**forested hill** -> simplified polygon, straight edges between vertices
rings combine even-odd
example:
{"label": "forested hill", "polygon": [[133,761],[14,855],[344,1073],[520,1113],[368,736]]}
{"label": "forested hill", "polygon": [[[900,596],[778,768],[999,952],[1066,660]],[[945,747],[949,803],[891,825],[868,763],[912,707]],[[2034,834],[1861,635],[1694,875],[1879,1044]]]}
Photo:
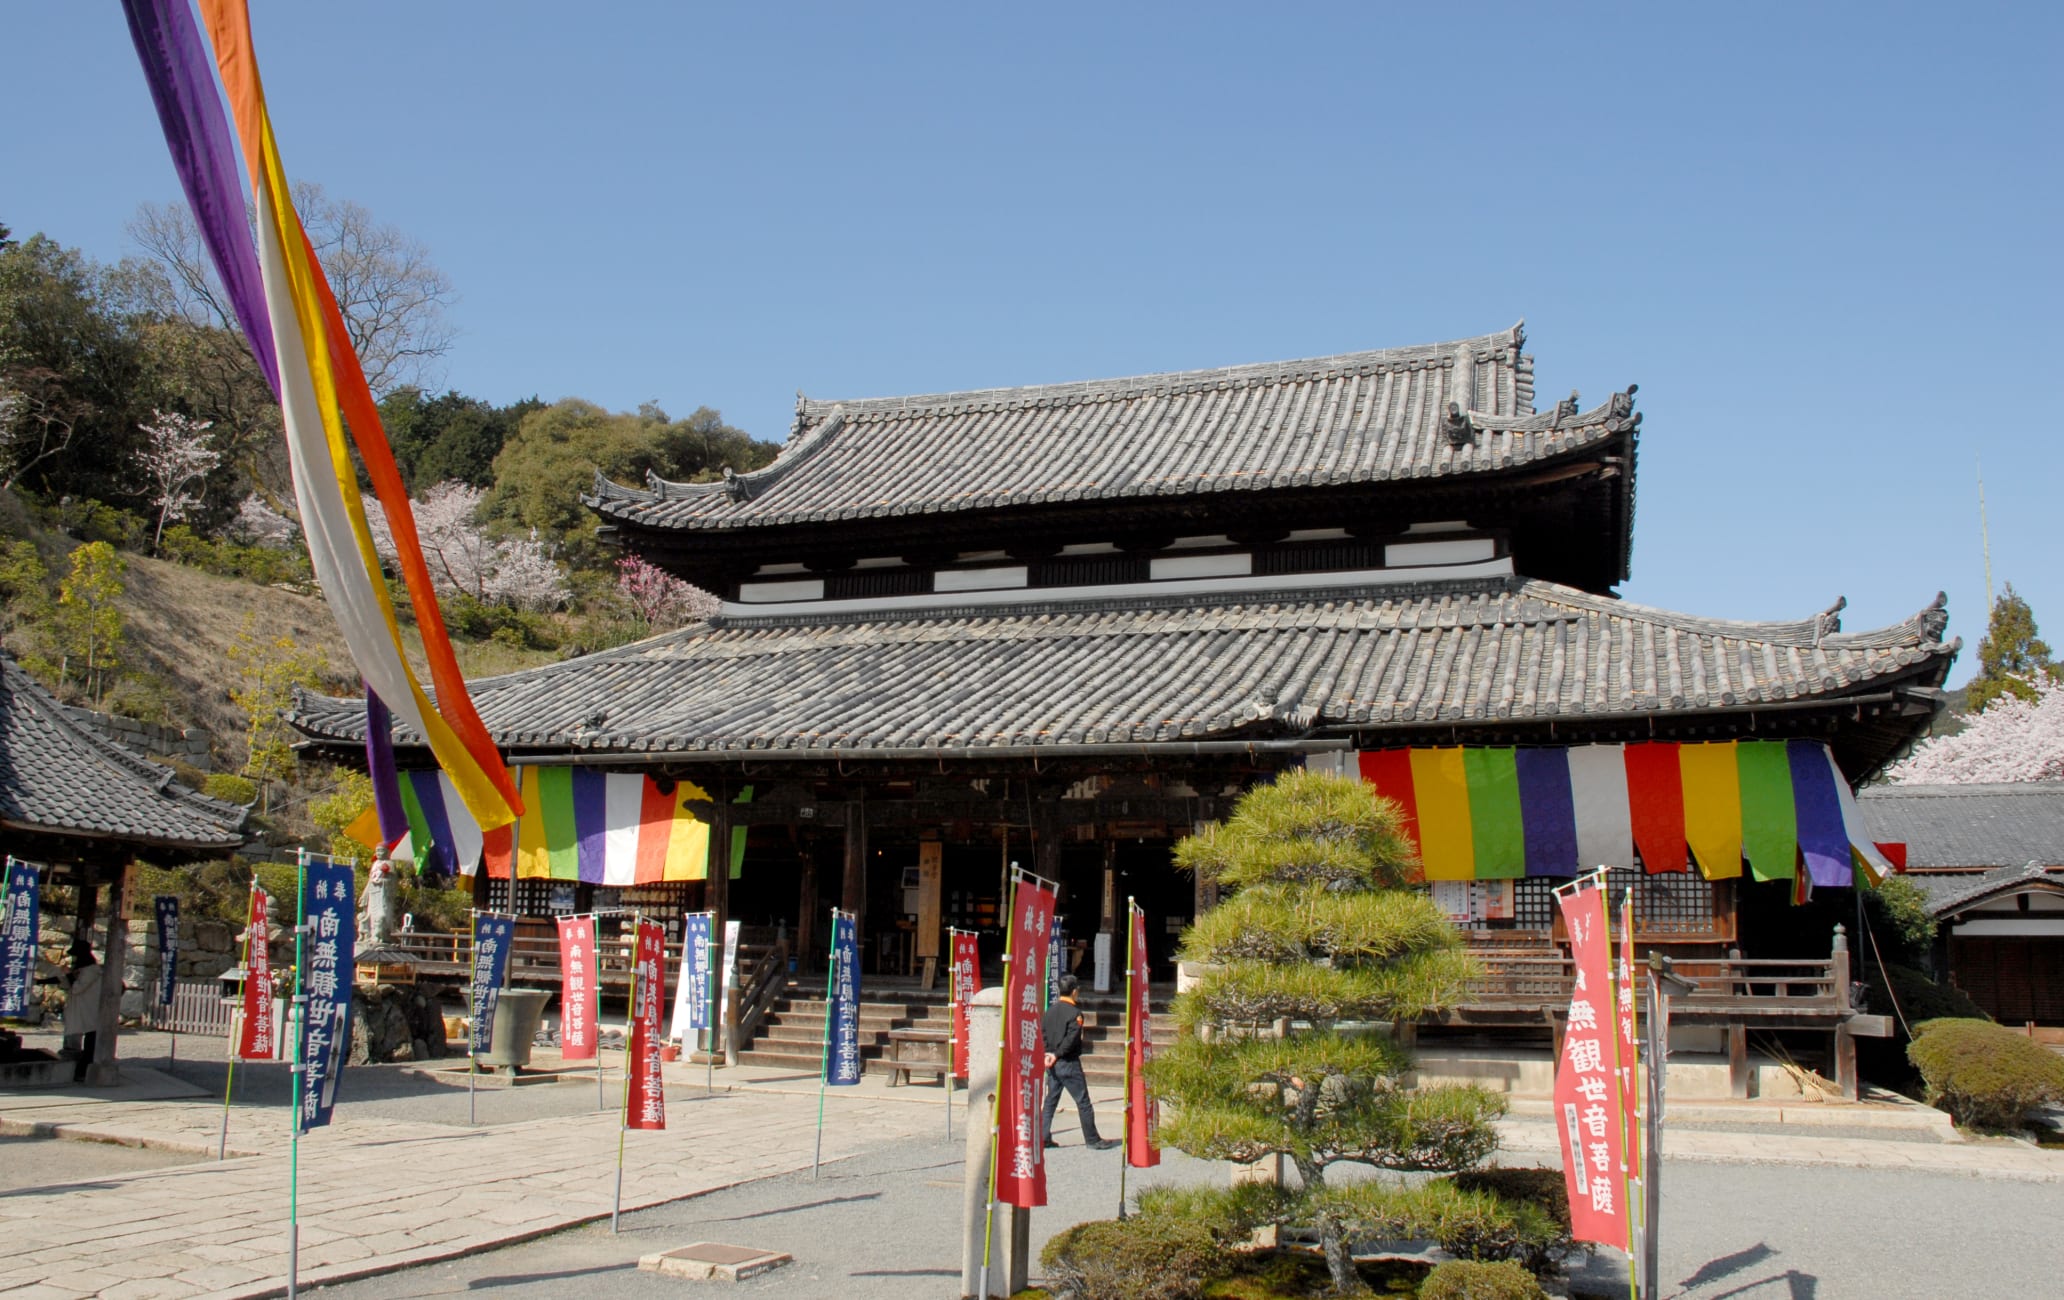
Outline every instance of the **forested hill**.
{"label": "forested hill", "polygon": [[[296,682],[348,693],[358,685],[301,546],[278,409],[215,281],[184,208],[145,206],[128,227],[138,255],[105,265],[46,235],[17,236],[0,222],[0,637],[9,651],[68,701],[211,732],[217,770],[290,783],[295,768],[275,721]],[[650,473],[701,482],[767,464],[778,451],[703,408],[678,419],[653,404],[622,413],[576,398],[495,403],[432,383],[453,335],[443,313],[455,291],[420,246],[355,205],[306,186],[295,197],[344,306],[371,305],[348,323],[372,383],[463,668],[474,677],[611,645],[688,621],[710,605],[707,595],[601,545],[579,496],[597,471],[633,483]],[[377,545],[393,558],[384,518],[367,495]],[[399,582],[390,583],[407,632],[414,626]]]}

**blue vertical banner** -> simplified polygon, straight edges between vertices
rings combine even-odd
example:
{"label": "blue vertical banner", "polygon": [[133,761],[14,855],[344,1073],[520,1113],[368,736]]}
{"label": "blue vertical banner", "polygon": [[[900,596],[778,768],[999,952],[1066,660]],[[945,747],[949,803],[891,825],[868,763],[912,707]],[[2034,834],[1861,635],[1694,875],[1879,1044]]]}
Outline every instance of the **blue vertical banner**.
{"label": "blue vertical banner", "polygon": [[355,981],[355,929],[354,872],[349,862],[307,863],[304,878],[305,968],[301,973],[301,988],[304,995],[301,1057],[304,1068],[299,1110],[303,1129],[328,1124],[341,1072],[350,1052],[352,991]]}
{"label": "blue vertical banner", "polygon": [[513,928],[513,917],[491,913],[475,913],[471,971],[469,984],[471,1023],[469,1034],[469,1052],[477,1057],[492,1050],[492,1026],[499,994],[506,982],[509,946]]}
{"label": "blue vertical banner", "polygon": [[711,1001],[714,995],[711,980],[714,969],[712,946],[712,912],[687,913],[683,918],[681,975],[677,985],[671,1036],[693,1047],[693,1036],[707,1030],[711,1022]]}
{"label": "blue vertical banner", "polygon": [[40,881],[34,866],[9,859],[6,870],[4,902],[4,921],[0,921],[0,1016],[22,1016],[28,1011],[36,967],[40,919]]}
{"label": "blue vertical banner", "polygon": [[828,1052],[825,1081],[832,1086],[857,1085],[861,1080],[862,1064],[858,1035],[860,981],[859,956],[855,919],[849,914],[839,913],[833,921],[831,983],[827,1005],[829,1019]]}
{"label": "blue vertical banner", "polygon": [[158,1006],[169,1007],[173,1004],[176,984],[179,937],[179,914],[178,899],[174,896],[154,896],[154,906],[160,967],[157,1000]]}
{"label": "blue vertical banner", "polygon": [[1056,921],[1049,933],[1047,963],[1047,1000],[1049,1004],[1058,997],[1058,981],[1060,974],[1066,970],[1066,957],[1067,953],[1064,927]]}

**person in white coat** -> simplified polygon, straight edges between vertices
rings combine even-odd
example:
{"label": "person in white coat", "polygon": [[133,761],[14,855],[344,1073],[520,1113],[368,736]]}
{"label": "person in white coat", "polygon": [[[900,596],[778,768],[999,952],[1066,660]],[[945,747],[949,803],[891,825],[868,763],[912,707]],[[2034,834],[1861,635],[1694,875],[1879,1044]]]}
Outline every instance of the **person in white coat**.
{"label": "person in white coat", "polygon": [[74,953],[63,1017],[65,1037],[76,1044],[74,1082],[85,1082],[95,1056],[100,1019],[103,971],[90,950],[77,948]]}

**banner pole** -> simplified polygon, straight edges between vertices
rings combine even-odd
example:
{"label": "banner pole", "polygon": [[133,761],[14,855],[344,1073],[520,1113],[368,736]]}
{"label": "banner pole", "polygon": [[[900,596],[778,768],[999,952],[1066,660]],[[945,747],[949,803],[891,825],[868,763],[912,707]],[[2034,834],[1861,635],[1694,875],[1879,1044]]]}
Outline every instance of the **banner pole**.
{"label": "banner pole", "polygon": [[[1637,1257],[1637,1203],[1632,1192],[1639,1182],[1631,1177],[1628,1156],[1633,1143],[1638,1141],[1638,1116],[1627,1113],[1625,1101],[1630,1089],[1623,1086],[1620,1090],[1622,1185],[1621,1192],[1628,1222],[1628,1268],[1629,1300],[1639,1300]],[[1633,913],[1632,890],[1630,885],[1626,890],[1622,914],[1621,960],[1629,976],[1623,982],[1620,969],[1614,971],[1615,1002],[1624,995],[1631,1002],[1633,995],[1631,973],[1633,965]],[[1630,1035],[1630,1058],[1621,1065],[1630,1081],[1638,1081],[1638,1034]],[[1620,1036],[1616,1022],[1614,1036],[1616,1052]],[[1624,1011],[1630,1017],[1636,1014],[1630,1004]],[[1644,1178],[1648,1172],[1644,1166],[1642,1173]]]}
{"label": "banner pole", "polygon": [[[999,1157],[996,1140],[1003,1076],[1004,1046],[1002,1034],[998,1035],[996,1085],[992,1092],[991,1112],[989,1128],[990,1162],[988,1197],[985,1209],[985,1228],[979,1294],[985,1300],[989,1297],[988,1284],[994,1228]],[[1002,987],[1005,995],[1005,1011],[1008,1015],[1008,993],[1012,956],[1012,936],[1015,928],[1010,922],[1016,907],[1015,890],[1020,878],[1013,863],[1005,915]]]}
{"label": "banner pole", "polygon": [[599,913],[589,913],[591,935],[589,965],[593,990],[593,1015],[590,1021],[594,1038],[598,1103],[598,1111],[606,1109],[606,1094],[604,1090],[604,1071],[601,1047],[601,998]]}
{"label": "banner pole", "polygon": [[[481,1009],[472,997],[469,978],[469,1009],[472,1013],[468,1020],[469,1098],[469,1127],[477,1126],[476,1102],[478,1063],[475,1045],[478,1040],[478,1026],[472,1022],[481,1014]],[[469,909],[468,941],[469,945],[469,968],[477,967],[478,959],[477,944],[479,909]]]}
{"label": "banner pole", "polygon": [[719,1019],[717,951],[715,929],[716,912],[710,911],[703,942],[705,965],[705,1016],[706,1096],[713,1096],[714,1055],[718,1040],[717,1025]]}
{"label": "banner pole", "polygon": [[[619,1142],[616,1167],[615,1188],[611,1219],[612,1234],[619,1232],[622,1185],[630,1087],[632,1038],[638,1011],[639,985],[637,966],[637,942],[638,928],[642,921],[642,913],[634,913],[632,961],[626,1025],[624,1037],[623,1101],[620,1111]],[[598,1028],[598,1062],[599,1058],[599,1032]]]}
{"label": "banner pole", "polygon": [[838,924],[840,909],[833,907],[831,911],[831,939],[827,970],[827,979],[824,1002],[824,1030],[820,1061],[820,1086],[812,1176],[814,1181],[819,1177],[825,1100],[833,1010],[833,1001],[838,948]]}
{"label": "banner pole", "polygon": [[306,1010],[303,970],[305,958],[306,917],[305,913],[307,852],[299,849],[297,857],[294,989],[291,1001],[294,1040],[291,1072],[292,1100],[290,1155],[290,1197],[288,1295],[291,1300],[298,1294],[298,1146],[303,1126],[303,1099],[306,1065],[303,1052]]}
{"label": "banner pole", "polygon": [[948,961],[949,1001],[948,1032],[944,1067],[941,1078],[945,1103],[946,1139],[950,1142],[952,1134],[952,1103],[956,1039],[953,1027],[957,1020],[959,995],[957,941],[959,930],[949,925],[946,930],[946,946]]}
{"label": "banner pole", "polygon": [[[241,1022],[243,1011],[243,986],[240,981],[238,1002],[231,1019],[230,1046],[221,1126],[218,1147],[218,1162],[226,1158],[226,1140],[235,1073],[234,1068],[240,1052]],[[245,910],[247,921],[243,937],[243,952],[240,960],[244,979],[249,980],[250,931],[249,918],[251,897],[255,897],[258,885],[254,868],[251,890]]]}

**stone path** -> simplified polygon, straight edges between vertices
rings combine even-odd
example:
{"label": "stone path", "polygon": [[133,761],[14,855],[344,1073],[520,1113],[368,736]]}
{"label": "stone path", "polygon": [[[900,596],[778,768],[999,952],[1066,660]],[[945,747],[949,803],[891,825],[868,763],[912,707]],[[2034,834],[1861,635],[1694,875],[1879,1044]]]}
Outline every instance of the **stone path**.
{"label": "stone path", "polygon": [[[476,1129],[384,1119],[354,1120],[340,1107],[338,1120],[300,1143],[300,1275],[303,1285],[340,1280],[489,1248],[609,1215],[618,1127],[614,1111]],[[279,1293],[284,1285],[289,1159],[287,1139],[239,1113],[232,1144],[258,1148],[255,1155],[0,1195],[0,1292],[30,1300],[99,1295],[125,1300],[161,1297],[248,1297]],[[623,1207],[654,1205],[811,1165],[816,1117],[814,1093],[735,1091],[708,1097],[686,1087],[669,1091],[669,1130],[627,1134]],[[104,1140],[146,1140],[152,1128],[172,1142],[213,1144],[221,1108],[211,1100],[94,1102],[18,1095],[0,1098],[0,1122]],[[823,1153],[831,1161],[944,1125],[939,1109],[884,1096],[834,1096]]]}

